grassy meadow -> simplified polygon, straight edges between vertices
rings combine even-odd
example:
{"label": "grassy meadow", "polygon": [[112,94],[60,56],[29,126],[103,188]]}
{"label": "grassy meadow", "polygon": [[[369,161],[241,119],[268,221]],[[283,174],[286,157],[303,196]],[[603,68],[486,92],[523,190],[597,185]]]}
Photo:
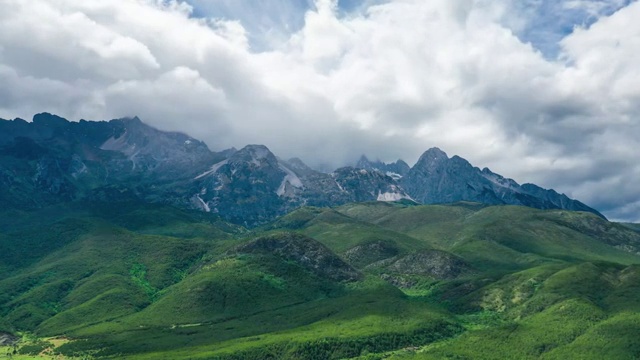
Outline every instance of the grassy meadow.
{"label": "grassy meadow", "polygon": [[0,218],[0,332],[16,335],[20,342],[0,348],[0,359],[77,359],[110,358],[143,359],[579,359],[634,359],[640,357],[640,236],[636,225],[610,223],[592,214],[557,210],[546,211],[514,206],[487,207],[471,203],[426,206],[407,203],[358,203],[334,208],[302,208],[259,228],[247,229],[224,222],[215,215],[179,210],[169,206],[125,202],[117,203],[74,203],[28,212],[6,209]]}

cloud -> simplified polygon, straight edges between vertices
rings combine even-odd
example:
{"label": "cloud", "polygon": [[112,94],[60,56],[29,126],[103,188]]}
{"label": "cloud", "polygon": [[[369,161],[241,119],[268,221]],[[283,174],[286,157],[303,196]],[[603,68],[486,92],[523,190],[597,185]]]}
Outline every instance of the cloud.
{"label": "cloud", "polygon": [[69,81],[78,75],[99,76],[114,79],[139,75],[147,69],[156,69],[160,66],[146,45],[131,37],[113,30],[108,25],[100,23],[90,17],[91,13],[79,11],[84,9],[68,4],[58,7],[47,2],[26,3],[12,0],[3,2],[3,10],[0,16],[3,30],[0,34],[0,41],[5,49],[12,50],[3,52],[4,58],[19,70],[43,76],[53,77]]}
{"label": "cloud", "polygon": [[26,117],[45,110],[74,119],[100,119],[136,115],[161,129],[185,131],[206,141],[213,150],[262,142],[283,157],[298,156],[315,166],[339,166],[356,159],[362,153],[385,160],[415,161],[424,149],[435,146],[522,182],[535,182],[579,198],[614,218],[639,221],[640,186],[635,185],[640,169],[634,151],[640,137],[640,74],[634,61],[640,53],[640,3],[620,0],[596,1],[433,0],[355,1],[307,0],[273,2],[130,0],[109,1],[35,0],[4,0],[0,20],[0,117]]}

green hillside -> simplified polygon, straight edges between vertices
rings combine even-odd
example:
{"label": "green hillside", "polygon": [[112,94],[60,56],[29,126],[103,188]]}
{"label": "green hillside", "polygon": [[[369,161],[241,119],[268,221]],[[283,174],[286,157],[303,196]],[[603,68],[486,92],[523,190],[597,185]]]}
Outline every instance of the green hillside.
{"label": "green hillside", "polygon": [[[539,210],[513,206],[487,207],[472,203],[424,206],[410,203],[357,203],[335,208],[302,208],[258,229],[248,230],[225,222],[211,214],[179,210],[169,206],[124,202],[116,203],[75,203],[31,212],[6,210],[0,214],[0,331],[23,338],[15,347],[17,357],[57,355],[67,357],[151,359],[505,359],[636,358],[640,353],[640,318],[635,315],[640,309],[640,234],[630,225],[610,223],[590,213]],[[13,344],[0,349],[0,355],[14,350]]]}

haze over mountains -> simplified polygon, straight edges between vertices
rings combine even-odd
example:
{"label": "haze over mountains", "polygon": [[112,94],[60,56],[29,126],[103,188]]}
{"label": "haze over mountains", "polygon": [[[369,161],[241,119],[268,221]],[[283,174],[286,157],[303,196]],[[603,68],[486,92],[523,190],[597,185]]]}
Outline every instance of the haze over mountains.
{"label": "haze over mountains", "polygon": [[48,113],[35,115],[31,123],[20,119],[0,121],[0,201],[18,208],[31,209],[73,200],[105,200],[114,201],[135,199],[216,213],[228,221],[250,227],[265,223],[302,206],[335,206],[352,202],[379,201],[408,201],[426,204],[436,204],[468,201],[491,205],[520,205],[542,209],[561,209],[591,212],[603,217],[598,211],[565,195],[530,184],[521,185],[486,168],[481,170],[459,156],[448,157],[446,153],[437,148],[428,149],[413,167],[400,160],[390,164],[369,160],[363,155],[355,166],[342,167],[330,173],[324,173],[310,168],[299,159],[281,160],[264,145],[248,145],[240,150],[232,149],[214,153],[202,142],[185,134],[161,131],[148,126],[136,117],[97,122],[88,121],[72,122]]}

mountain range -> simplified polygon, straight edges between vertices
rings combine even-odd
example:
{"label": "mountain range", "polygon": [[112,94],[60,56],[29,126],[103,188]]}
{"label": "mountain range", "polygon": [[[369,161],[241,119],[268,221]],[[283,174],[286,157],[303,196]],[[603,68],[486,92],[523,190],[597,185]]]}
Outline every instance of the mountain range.
{"label": "mountain range", "polygon": [[361,157],[355,166],[342,167],[330,173],[315,171],[296,158],[285,160],[278,158],[264,145],[248,145],[239,150],[231,149],[214,153],[201,141],[181,133],[161,131],[147,125],[136,117],[104,121],[87,121],[71,122],[52,114],[42,113],[34,116],[32,122],[21,120],[0,120],[0,201],[17,208],[32,209],[67,201],[82,200],[105,200],[114,201],[135,199],[215,213],[229,221],[251,227],[263,224],[302,206],[336,206],[352,202],[377,201],[411,201],[424,204],[436,204],[469,201],[492,205],[520,205],[542,209],[561,209],[591,212],[603,217],[599,212],[576,200],[532,184],[521,185],[486,168],[481,170],[459,156],[449,157],[437,147],[427,150],[412,168],[402,160],[389,164]]}

